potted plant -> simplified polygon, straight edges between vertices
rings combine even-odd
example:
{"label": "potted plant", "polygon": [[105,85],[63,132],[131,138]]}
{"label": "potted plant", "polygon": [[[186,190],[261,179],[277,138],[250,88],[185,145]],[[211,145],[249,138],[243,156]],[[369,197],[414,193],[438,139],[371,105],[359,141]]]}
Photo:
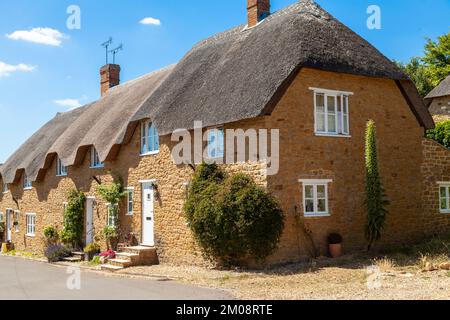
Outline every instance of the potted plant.
{"label": "potted plant", "polygon": [[117,248],[118,241],[118,237],[119,237],[117,228],[112,226],[105,226],[104,230],[103,228],[103,233],[105,237],[105,239],[107,243],[108,249],[112,249],[113,250]]}
{"label": "potted plant", "polygon": [[95,243],[91,243],[84,248],[85,258],[86,261],[90,261],[93,259],[95,255],[100,253],[101,249],[99,244]]}
{"label": "potted plant", "polygon": [[328,236],[329,252],[332,258],[337,258],[341,256],[342,256],[342,245],[343,239],[341,235],[336,233],[333,233]]}

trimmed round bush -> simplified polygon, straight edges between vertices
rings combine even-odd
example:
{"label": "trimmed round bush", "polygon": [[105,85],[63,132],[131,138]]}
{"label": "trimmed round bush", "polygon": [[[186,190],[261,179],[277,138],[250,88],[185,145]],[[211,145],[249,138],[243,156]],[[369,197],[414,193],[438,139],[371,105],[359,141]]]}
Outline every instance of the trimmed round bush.
{"label": "trimmed round bush", "polygon": [[189,223],[195,237],[207,259],[226,265],[245,265],[250,259],[261,261],[268,257],[277,247],[284,225],[284,216],[275,198],[263,188],[258,186],[250,176],[240,173],[228,177],[215,165],[202,164],[196,171],[189,190],[188,199],[185,208]]}

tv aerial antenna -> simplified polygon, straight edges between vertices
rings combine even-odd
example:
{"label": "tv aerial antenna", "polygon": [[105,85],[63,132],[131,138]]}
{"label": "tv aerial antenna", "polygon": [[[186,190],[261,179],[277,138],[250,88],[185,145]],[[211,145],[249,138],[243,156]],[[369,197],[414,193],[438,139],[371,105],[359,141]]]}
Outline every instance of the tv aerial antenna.
{"label": "tv aerial antenna", "polygon": [[115,60],[116,54],[120,52],[121,51],[123,51],[123,44],[120,44],[117,48],[110,50],[110,52],[113,56],[113,64],[115,64]]}
{"label": "tv aerial antenna", "polygon": [[112,37],[108,37],[110,38],[105,42],[100,45],[105,48],[106,56],[106,64],[108,64],[109,53],[110,51],[109,52],[109,47],[113,42],[113,41]]}

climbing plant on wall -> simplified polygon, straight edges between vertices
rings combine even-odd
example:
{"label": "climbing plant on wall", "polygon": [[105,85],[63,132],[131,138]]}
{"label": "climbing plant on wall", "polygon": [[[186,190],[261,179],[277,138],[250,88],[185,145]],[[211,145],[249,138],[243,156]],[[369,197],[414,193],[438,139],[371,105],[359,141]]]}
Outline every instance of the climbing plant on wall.
{"label": "climbing plant on wall", "polygon": [[74,248],[81,248],[82,242],[82,237],[84,225],[84,212],[85,196],[82,191],[74,190],[70,190],[68,197],[68,201],[66,209],[64,213],[64,225],[63,229],[61,233],[61,241],[65,244],[70,245]]}
{"label": "climbing plant on wall", "polygon": [[369,251],[375,242],[381,239],[382,233],[385,227],[386,216],[388,212],[386,207],[389,203],[385,195],[380,176],[379,171],[378,157],[376,137],[376,127],[374,121],[370,120],[367,124],[366,135],[366,145],[365,150],[366,154],[365,158],[366,176],[366,198],[367,214],[366,237]]}

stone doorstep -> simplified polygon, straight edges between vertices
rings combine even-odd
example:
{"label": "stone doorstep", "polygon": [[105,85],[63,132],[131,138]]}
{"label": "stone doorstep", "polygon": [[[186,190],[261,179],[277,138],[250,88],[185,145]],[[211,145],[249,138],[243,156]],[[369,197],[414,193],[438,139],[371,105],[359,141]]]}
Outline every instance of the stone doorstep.
{"label": "stone doorstep", "polygon": [[120,271],[118,270],[123,270],[124,268],[125,267],[116,266],[109,264],[104,264],[106,265],[102,265],[101,268],[102,271],[113,272]]}
{"label": "stone doorstep", "polygon": [[63,258],[63,261],[68,262],[79,262],[84,261],[79,257],[75,257],[75,256],[73,257],[69,257]]}
{"label": "stone doorstep", "polygon": [[108,262],[111,265],[126,268],[132,266],[133,264],[132,262],[128,260],[118,259],[109,259]]}
{"label": "stone doorstep", "polygon": [[117,259],[125,260],[129,261],[133,263],[138,263],[140,259],[140,258],[139,254],[135,254],[123,252],[119,253],[117,253],[116,256]]}

